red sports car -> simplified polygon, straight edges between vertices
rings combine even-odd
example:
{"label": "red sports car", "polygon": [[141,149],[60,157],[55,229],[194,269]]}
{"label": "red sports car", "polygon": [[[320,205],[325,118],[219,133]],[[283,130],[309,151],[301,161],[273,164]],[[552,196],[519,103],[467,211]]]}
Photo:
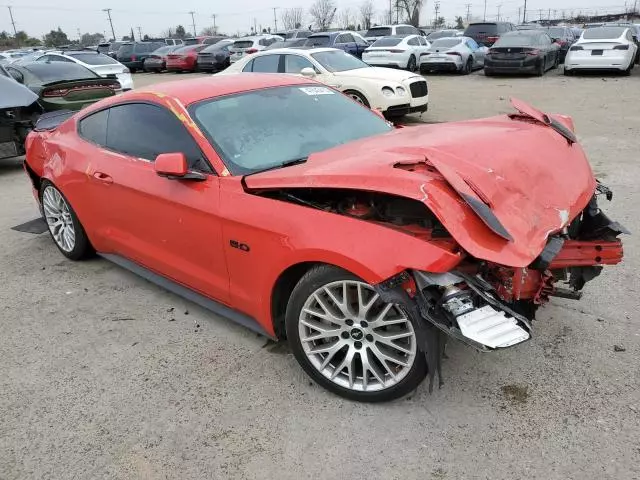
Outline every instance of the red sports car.
{"label": "red sports car", "polygon": [[173,51],[166,56],[166,70],[169,71],[181,72],[185,71],[190,72],[194,72],[197,68],[197,57],[199,52],[209,45],[204,44],[197,45],[193,45],[185,46]]}
{"label": "red sports car", "polygon": [[[598,275],[602,266],[621,262],[623,226],[609,220],[598,207],[595,197],[612,193],[595,179],[568,117],[545,114],[514,100],[517,113],[479,120],[399,128],[335,90],[301,77],[249,74],[160,84],[104,100],[61,122],[51,118],[28,136],[25,167],[56,246],[67,257],[76,261],[94,252],[187,298],[273,338],[287,339],[302,368],[319,384],[340,395],[365,402],[394,399],[416,388],[428,374],[432,382],[439,368],[445,340],[451,337],[484,351],[509,347],[530,339],[535,310],[554,295],[577,299],[585,282]],[[562,279],[570,288],[557,286]]]}

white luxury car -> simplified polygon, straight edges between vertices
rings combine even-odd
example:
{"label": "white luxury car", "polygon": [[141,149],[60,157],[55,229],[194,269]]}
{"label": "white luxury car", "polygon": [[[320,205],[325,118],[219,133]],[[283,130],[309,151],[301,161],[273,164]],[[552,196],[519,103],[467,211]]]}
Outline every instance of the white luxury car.
{"label": "white luxury car", "polygon": [[395,69],[373,67],[342,50],[330,48],[314,48],[306,49],[285,48],[270,50],[245,57],[216,75],[239,74],[245,72],[278,73],[288,73],[300,75],[315,79],[344,93],[365,106],[382,112],[389,116],[399,116],[416,112],[425,112],[428,108],[428,90],[426,80],[421,76]]}
{"label": "white luxury car", "polygon": [[367,42],[372,43],[378,39],[387,36],[414,35],[422,35],[419,29],[411,25],[405,24],[400,24],[398,25],[380,25],[369,28],[363,35]]}
{"label": "white luxury car", "polygon": [[586,29],[582,34],[580,38],[568,51],[565,59],[564,74],[569,75],[576,71],[583,70],[598,70],[603,69],[620,71],[626,74],[630,74],[636,57],[637,46],[634,40],[632,28],[624,26],[604,26]]}
{"label": "white luxury car", "polygon": [[395,36],[389,36],[380,38],[365,50],[361,59],[370,65],[402,68],[411,71],[416,71],[421,54],[428,50],[430,43],[423,37],[419,35],[410,35],[405,37]]}
{"label": "white luxury car", "polygon": [[263,50],[272,44],[279,41],[284,41],[283,37],[275,35],[258,35],[256,36],[250,36],[237,39],[233,44],[229,46],[230,58],[231,65],[246,56]]}
{"label": "white luxury car", "polygon": [[102,77],[106,77],[114,74],[121,85],[123,91],[129,90],[133,88],[133,81],[129,69],[118,61],[106,55],[94,51],[84,50],[78,50],[79,51],[48,52],[33,60],[39,62],[71,62],[79,64],[91,70]]}
{"label": "white luxury car", "polygon": [[461,36],[440,38],[434,41],[426,52],[421,55],[419,67],[421,73],[425,73],[435,71],[450,71],[468,74],[477,69],[483,68],[485,58],[488,48],[480,45],[470,37]]}

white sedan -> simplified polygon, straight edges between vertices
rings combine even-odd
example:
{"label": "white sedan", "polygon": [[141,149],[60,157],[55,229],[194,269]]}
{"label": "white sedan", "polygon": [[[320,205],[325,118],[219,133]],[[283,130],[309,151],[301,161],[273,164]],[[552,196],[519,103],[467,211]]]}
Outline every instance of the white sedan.
{"label": "white sedan", "polygon": [[40,62],[73,62],[81,65],[91,70],[102,77],[106,77],[110,75],[115,75],[123,90],[129,90],[133,88],[133,81],[129,69],[119,62],[109,56],[92,51],[78,50],[80,51],[48,52],[34,60]]}
{"label": "white sedan", "polygon": [[428,50],[430,43],[424,37],[417,35],[410,35],[405,37],[397,36],[388,36],[380,38],[365,50],[361,59],[370,65],[377,66],[402,68],[413,72],[417,69],[419,60],[421,55]]}
{"label": "white sedan", "polygon": [[257,53],[243,58],[218,75],[228,75],[250,72],[273,73],[287,73],[305,76],[317,80],[342,92],[366,106],[380,111],[389,116],[400,116],[411,113],[427,111],[428,107],[428,90],[426,80],[421,76],[400,70],[370,66],[359,59],[341,50],[330,48],[314,48],[308,49],[282,48]]}
{"label": "white sedan", "polygon": [[604,26],[586,29],[578,41],[572,45],[567,53],[564,64],[564,74],[569,75],[576,71],[583,70],[598,70],[603,69],[620,71],[626,74],[630,74],[636,57],[637,46],[633,38],[633,32],[631,28],[624,26]]}

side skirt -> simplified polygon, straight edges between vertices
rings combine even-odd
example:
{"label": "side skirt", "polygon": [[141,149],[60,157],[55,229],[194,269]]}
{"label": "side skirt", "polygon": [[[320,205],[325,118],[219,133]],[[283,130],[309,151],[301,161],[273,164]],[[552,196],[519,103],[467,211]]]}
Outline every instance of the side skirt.
{"label": "side skirt", "polygon": [[273,336],[269,335],[255,319],[247,315],[237,311],[185,287],[138,264],[118,255],[98,253],[103,258],[165,289],[218,315],[225,317],[263,336],[276,340]]}

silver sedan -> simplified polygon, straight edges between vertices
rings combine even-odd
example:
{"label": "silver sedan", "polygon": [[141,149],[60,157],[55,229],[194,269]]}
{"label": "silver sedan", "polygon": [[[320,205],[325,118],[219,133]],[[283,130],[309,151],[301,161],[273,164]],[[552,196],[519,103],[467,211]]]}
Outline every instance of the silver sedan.
{"label": "silver sedan", "polygon": [[419,67],[421,73],[436,71],[445,71],[458,72],[464,74],[468,74],[473,70],[483,68],[485,56],[488,48],[477,44],[472,38],[461,36],[459,37],[453,37],[441,38],[434,41],[426,52],[421,54]]}

